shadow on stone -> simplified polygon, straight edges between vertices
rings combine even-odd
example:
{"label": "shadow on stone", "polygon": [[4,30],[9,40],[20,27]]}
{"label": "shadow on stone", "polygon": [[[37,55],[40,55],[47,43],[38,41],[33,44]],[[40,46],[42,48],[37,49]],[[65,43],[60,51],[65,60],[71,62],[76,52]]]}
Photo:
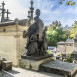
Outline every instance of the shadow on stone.
{"label": "shadow on stone", "polygon": [[11,70],[7,72],[13,74],[15,74],[13,75],[20,73],[20,72],[14,70]]}
{"label": "shadow on stone", "polygon": [[14,77],[14,76],[7,72],[3,71],[1,72],[0,73],[0,77]]}

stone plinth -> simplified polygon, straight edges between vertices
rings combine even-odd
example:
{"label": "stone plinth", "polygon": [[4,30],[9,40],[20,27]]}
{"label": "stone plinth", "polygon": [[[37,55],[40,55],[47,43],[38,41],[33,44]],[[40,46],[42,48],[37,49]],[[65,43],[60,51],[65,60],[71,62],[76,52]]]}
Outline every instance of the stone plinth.
{"label": "stone plinth", "polygon": [[2,69],[6,71],[11,70],[12,70],[12,62],[10,61],[3,61],[2,64]]}
{"label": "stone plinth", "polygon": [[55,57],[48,57],[50,58],[46,58],[38,61],[26,59],[19,59],[19,67],[27,69],[36,70],[37,72],[40,68],[40,65],[48,62],[52,60],[55,60],[57,58]]}

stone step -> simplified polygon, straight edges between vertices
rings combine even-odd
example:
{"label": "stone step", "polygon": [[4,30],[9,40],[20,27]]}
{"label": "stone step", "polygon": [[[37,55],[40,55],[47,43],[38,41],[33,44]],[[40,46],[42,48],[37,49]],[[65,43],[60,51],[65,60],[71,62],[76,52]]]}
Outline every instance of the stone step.
{"label": "stone step", "polygon": [[51,61],[41,65],[40,70],[51,72],[56,74],[65,75],[66,76],[67,74],[68,77],[72,77],[72,76],[77,70],[77,64],[69,63],[57,60],[55,61]]}

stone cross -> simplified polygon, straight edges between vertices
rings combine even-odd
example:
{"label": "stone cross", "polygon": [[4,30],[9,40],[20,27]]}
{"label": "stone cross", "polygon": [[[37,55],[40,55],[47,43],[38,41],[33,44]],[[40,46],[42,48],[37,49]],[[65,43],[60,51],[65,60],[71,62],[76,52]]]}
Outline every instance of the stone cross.
{"label": "stone cross", "polygon": [[2,12],[1,22],[2,22],[6,19],[4,17],[5,11],[4,6],[5,4],[3,0],[2,7],[0,10],[2,11],[1,14]]}
{"label": "stone cross", "polygon": [[7,21],[9,19],[8,15],[11,14],[7,8],[7,12],[5,12],[7,15],[6,19],[7,17]]}

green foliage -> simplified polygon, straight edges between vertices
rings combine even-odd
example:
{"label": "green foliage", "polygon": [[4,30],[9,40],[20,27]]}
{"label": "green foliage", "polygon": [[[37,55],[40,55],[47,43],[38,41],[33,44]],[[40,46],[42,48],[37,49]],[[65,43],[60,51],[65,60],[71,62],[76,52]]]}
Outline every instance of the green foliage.
{"label": "green foliage", "polygon": [[74,23],[74,27],[73,25],[72,28],[70,31],[70,37],[73,38],[74,38],[74,37],[77,33],[77,21],[75,21]]}
{"label": "green foliage", "polygon": [[67,61],[67,62],[71,62],[71,54],[68,54]]}
{"label": "green foliage", "polygon": [[47,36],[48,44],[51,46],[57,46],[57,43],[60,41],[65,41],[67,37],[65,33],[65,30],[64,32],[60,25],[60,22],[59,24],[57,20],[56,22],[52,24],[53,25],[48,27]]}

